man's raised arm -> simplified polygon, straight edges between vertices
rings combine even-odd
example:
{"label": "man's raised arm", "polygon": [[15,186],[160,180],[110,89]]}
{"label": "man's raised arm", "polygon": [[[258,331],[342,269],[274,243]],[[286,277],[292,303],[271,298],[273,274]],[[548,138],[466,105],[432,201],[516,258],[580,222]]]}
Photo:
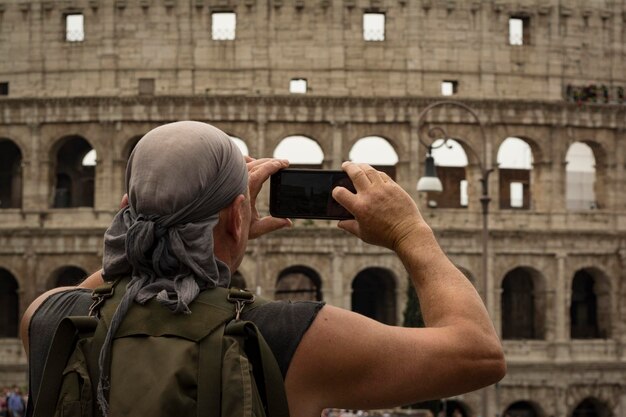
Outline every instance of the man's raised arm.
{"label": "man's raised arm", "polygon": [[343,167],[355,185],[356,195],[339,186],[332,194],[336,200],[354,214],[356,220],[340,221],[339,226],[367,242],[389,248],[395,251],[404,264],[416,288],[426,328],[404,328],[385,325],[355,313],[329,306],[322,309],[297,349],[286,377],[286,387],[292,416],[318,416],[322,408],[372,409],[390,407],[460,394],[495,383],[505,375],[506,367],[500,342],[482,301],[469,281],[446,257],[410,196],[386,175],[364,164],[344,163]]}

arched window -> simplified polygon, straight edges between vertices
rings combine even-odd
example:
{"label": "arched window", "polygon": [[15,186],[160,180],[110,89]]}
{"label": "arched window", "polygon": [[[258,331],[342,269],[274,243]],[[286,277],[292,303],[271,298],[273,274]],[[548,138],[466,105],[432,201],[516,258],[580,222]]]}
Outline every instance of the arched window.
{"label": "arched window", "polygon": [[585,399],[579,403],[572,413],[572,417],[612,417],[613,414],[607,405],[596,398],[591,397]]}
{"label": "arched window", "polygon": [[502,282],[501,310],[502,318],[502,335],[503,339],[539,339],[543,338],[543,319],[545,316],[543,309],[538,309],[538,304],[543,305],[545,301],[542,292],[536,291],[535,281],[539,281],[538,277],[533,277],[532,271],[526,268],[519,268],[514,269],[507,273]]}
{"label": "arched window", "polygon": [[11,273],[4,268],[0,268],[0,338],[13,338],[18,337],[19,306],[18,289],[18,285],[17,281]]}
{"label": "arched window", "polygon": [[22,171],[21,167],[22,159],[22,155],[20,149],[12,141],[4,139],[0,139],[0,208],[21,208],[22,204]]}
{"label": "arched window", "polygon": [[295,266],[285,269],[280,273],[276,283],[275,296],[275,300],[287,300],[298,301],[302,300],[321,301],[322,297],[321,292],[321,280],[318,273],[310,268],[302,266]]}
{"label": "arched window", "polygon": [[93,207],[94,203],[94,192],[95,166],[97,162],[97,156],[95,152],[86,140],[78,136],[64,138],[64,144],[59,148],[56,158],[56,178],[53,207],[57,208],[78,207]]}
{"label": "arched window", "polygon": [[570,311],[570,334],[572,339],[608,338],[611,320],[610,311],[610,290],[605,279],[587,269],[581,269],[575,273],[572,283],[572,289]]}
{"label": "arched window", "polygon": [[438,139],[433,144],[432,157],[434,158],[438,176],[442,183],[444,190],[440,193],[428,193],[427,199],[429,207],[450,208],[458,208],[467,207],[468,203],[468,193],[467,189],[468,185],[466,178],[466,168],[468,164],[467,156],[463,148],[457,141],[450,139],[442,147],[443,139]]}
{"label": "arched window", "polygon": [[132,152],[138,143],[139,141],[143,136],[142,135],[138,135],[133,137],[127,142],[123,155],[126,161],[128,160]]}
{"label": "arched window", "polygon": [[587,210],[597,208],[597,202],[595,192],[596,170],[595,166],[596,162],[592,149],[586,144],[581,142],[575,142],[569,148],[566,157],[566,208],[570,210]]}
{"label": "arched window", "polygon": [[323,151],[317,142],[310,138],[303,136],[290,136],[283,139],[274,150],[274,158],[285,159],[289,160],[291,168],[321,168],[324,159],[324,155]]}
{"label": "arched window", "polygon": [[541,417],[541,415],[538,411],[536,406],[534,406],[531,402],[525,401],[517,401],[509,406],[504,413],[504,417]]}
{"label": "arched window", "polygon": [[367,268],[357,274],[352,283],[352,311],[356,312],[386,324],[395,325],[397,320],[396,311],[396,286],[393,274],[388,270],[381,268]]}
{"label": "arched window", "polygon": [[231,136],[230,135],[231,140],[235,143],[241,152],[243,156],[249,156],[249,150],[245,142],[241,139],[237,137]]}
{"label": "arched window", "polygon": [[70,286],[74,286],[80,284],[87,276],[87,272],[81,268],[74,266],[66,266],[58,269],[53,273],[50,282],[49,287],[53,288],[57,287]]}
{"label": "arched window", "polygon": [[248,289],[245,279],[242,274],[238,271],[234,271],[236,272],[231,275],[230,287],[232,287],[242,289]]}
{"label": "arched window", "polygon": [[500,208],[505,209],[511,208],[522,209],[530,209],[530,183],[533,160],[531,148],[526,142],[518,138],[512,137],[508,137],[501,145],[498,151],[497,158],[499,177],[499,186]]}
{"label": "arched window", "polygon": [[391,144],[384,138],[376,136],[369,136],[360,139],[354,144],[349,153],[349,159],[354,162],[361,163],[366,163],[373,166],[377,170],[387,173],[391,178],[395,179],[396,172],[395,167],[398,161],[398,156]]}

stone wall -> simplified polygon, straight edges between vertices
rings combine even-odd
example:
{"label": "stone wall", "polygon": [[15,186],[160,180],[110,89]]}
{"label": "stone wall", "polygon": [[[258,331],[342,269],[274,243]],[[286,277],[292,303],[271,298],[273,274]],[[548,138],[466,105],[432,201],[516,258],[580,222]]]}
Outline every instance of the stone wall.
{"label": "stone wall", "polygon": [[[626,415],[624,266],[626,262],[626,110],[614,101],[626,80],[624,73],[625,7],[621,2],[517,1],[347,0],[320,1],[276,0],[86,0],[34,1],[0,0],[0,57],[0,84],[9,82],[8,97],[0,96],[0,146],[10,142],[20,150],[21,200],[19,206],[0,210],[0,267],[17,281],[20,313],[42,292],[54,285],[55,271],[71,265],[90,272],[100,268],[103,233],[116,211],[122,194],[126,158],[138,138],[154,127],[173,120],[204,120],[245,141],[252,156],[271,156],[283,137],[302,134],[318,142],[324,154],[323,168],[338,168],[359,138],[374,135],[386,139],[397,153],[396,180],[413,196],[451,260],[463,270],[485,300],[499,333],[503,327],[503,285],[510,271],[521,270],[533,280],[539,339],[503,341],[510,373],[497,387],[459,397],[469,416],[500,416],[520,400],[531,405],[537,417],[569,416],[586,397],[599,401],[615,416]],[[252,243],[240,271],[249,286],[272,298],[280,272],[292,266],[305,266],[320,275],[322,299],[334,305],[351,309],[352,281],[366,268],[383,268],[394,280],[397,323],[401,325],[408,281],[401,263],[390,251],[365,245],[325,221],[296,221],[294,229],[281,231]],[[442,127],[461,144],[467,154],[468,206],[464,208],[434,208],[414,187],[423,170],[425,123]],[[82,137],[97,153],[93,207],[53,208],[58,152],[69,137]],[[500,208],[500,184],[496,160],[499,147],[507,137],[519,137],[530,146],[533,158],[527,209]],[[573,278],[582,269],[595,278],[606,330],[602,338],[572,340],[570,331]],[[595,210],[568,210],[566,206],[566,153],[575,141],[589,145],[595,160]],[[26,361],[15,338],[0,339],[0,385],[26,381]],[[455,106],[440,107],[420,118],[421,112],[438,99],[442,79],[459,81],[456,98],[476,112],[486,133],[470,114]],[[235,41],[211,40],[211,13],[215,11],[237,12],[237,31]],[[496,169],[489,179],[488,258],[483,268],[480,165]],[[362,37],[362,16],[365,11],[385,12],[387,26],[383,42],[365,42]],[[523,46],[507,45],[508,20],[512,15],[530,20],[530,43]],[[64,15],[80,11],[85,17],[85,41],[65,42]],[[290,78],[307,78],[309,89],[306,94],[287,94]],[[139,79],[155,78],[154,92],[139,95]],[[602,84],[608,87],[611,103],[604,103]],[[261,211],[267,213],[267,192],[260,199]]]}

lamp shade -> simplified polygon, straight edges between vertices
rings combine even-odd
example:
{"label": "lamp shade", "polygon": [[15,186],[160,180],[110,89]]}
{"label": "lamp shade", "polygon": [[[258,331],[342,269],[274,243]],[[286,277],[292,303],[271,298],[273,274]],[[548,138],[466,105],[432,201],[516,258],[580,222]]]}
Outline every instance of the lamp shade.
{"label": "lamp shade", "polygon": [[442,192],[443,188],[442,184],[439,178],[437,177],[434,159],[432,156],[428,155],[425,161],[425,175],[418,180],[417,187],[417,191],[436,192]]}

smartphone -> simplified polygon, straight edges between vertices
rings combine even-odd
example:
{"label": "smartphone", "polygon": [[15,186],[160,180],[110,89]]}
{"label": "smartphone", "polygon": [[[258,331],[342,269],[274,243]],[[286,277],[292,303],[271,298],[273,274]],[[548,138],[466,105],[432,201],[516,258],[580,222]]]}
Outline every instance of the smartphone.
{"label": "smartphone", "polygon": [[342,186],[353,192],[356,192],[351,180],[344,171],[336,170],[306,169],[291,169],[287,168],[277,172],[270,177],[270,214],[275,217],[288,218],[321,219],[333,219],[337,220],[348,219],[354,219],[353,215],[333,199],[332,190],[338,186]]}

